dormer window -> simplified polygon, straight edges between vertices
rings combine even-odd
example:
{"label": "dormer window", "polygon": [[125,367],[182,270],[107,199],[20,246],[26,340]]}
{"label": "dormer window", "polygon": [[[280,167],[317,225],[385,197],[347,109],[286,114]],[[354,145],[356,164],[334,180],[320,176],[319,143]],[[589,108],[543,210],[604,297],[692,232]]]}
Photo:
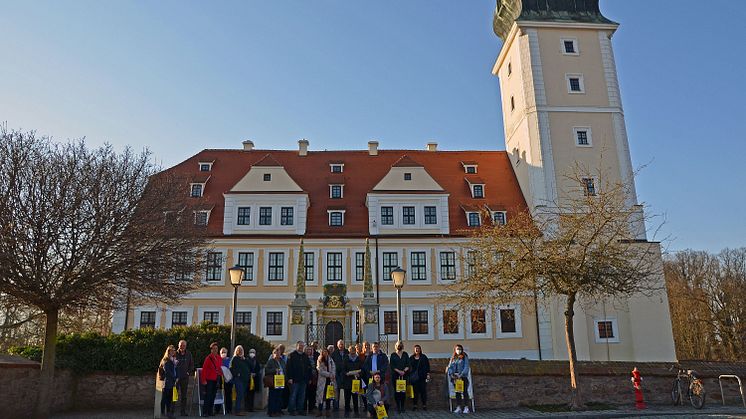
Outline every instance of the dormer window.
{"label": "dormer window", "polygon": [[493,223],[497,225],[505,225],[506,223],[506,212],[504,211],[493,211],[492,214]]}
{"label": "dormer window", "polygon": [[466,213],[467,217],[467,222],[469,227],[478,227],[481,225],[481,221],[479,212],[468,212]]}
{"label": "dormer window", "polygon": [[329,217],[329,226],[336,227],[340,227],[344,225],[344,210],[330,210],[328,211]]}
{"label": "dormer window", "polygon": [[199,168],[200,172],[210,172],[212,167],[213,162],[200,162],[199,164]]}
{"label": "dormer window", "polygon": [[406,173],[404,173],[404,180],[407,181],[411,181],[412,177],[412,174],[408,172]]}
{"label": "dormer window", "polygon": [[465,173],[468,174],[476,174],[477,172],[477,166],[476,162],[461,162],[464,168]]}
{"label": "dormer window", "polygon": [[473,184],[471,185],[472,189],[472,197],[475,198],[484,198],[484,185],[482,184]]}
{"label": "dormer window", "polygon": [[344,169],[344,164],[338,163],[334,163],[330,164],[330,169],[332,173],[342,173]]}
{"label": "dormer window", "polygon": [[263,181],[271,181],[271,175],[270,173],[267,173],[263,174]]}
{"label": "dormer window", "polygon": [[190,196],[193,197],[202,197],[203,195],[204,184],[200,183],[194,183],[192,184],[191,185],[191,189]]}
{"label": "dormer window", "polygon": [[337,184],[332,184],[334,185],[330,185],[330,198],[333,199],[341,199],[343,196],[343,185]]}
{"label": "dormer window", "polygon": [[195,211],[194,216],[194,224],[198,226],[205,226],[208,224],[209,216],[209,211],[201,210],[199,211]]}

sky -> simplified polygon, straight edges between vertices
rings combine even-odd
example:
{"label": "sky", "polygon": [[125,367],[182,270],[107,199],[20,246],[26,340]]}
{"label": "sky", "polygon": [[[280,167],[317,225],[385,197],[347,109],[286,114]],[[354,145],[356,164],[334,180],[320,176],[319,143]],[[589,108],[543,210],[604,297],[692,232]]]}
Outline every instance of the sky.
{"label": "sky", "polygon": [[[241,148],[241,140],[252,139],[258,148],[297,149],[297,139],[308,138],[311,150],[366,149],[368,140],[378,139],[381,148],[422,149],[428,141],[438,141],[440,150],[505,149],[498,82],[490,72],[502,44],[490,27],[495,0],[381,0],[373,2],[333,0],[153,1],[0,1],[0,119],[10,128],[36,131],[60,141],[84,137],[90,146],[112,143],[116,148],[149,149],[162,167],[171,166],[206,148]],[[669,252],[689,248],[716,252],[723,248],[746,246],[746,182],[744,121],[746,117],[746,45],[743,34],[746,1],[713,0],[705,7],[701,1],[600,0],[604,15],[622,24],[612,40],[618,68],[633,164],[641,169],[637,180],[638,198],[665,221],[658,235]]]}

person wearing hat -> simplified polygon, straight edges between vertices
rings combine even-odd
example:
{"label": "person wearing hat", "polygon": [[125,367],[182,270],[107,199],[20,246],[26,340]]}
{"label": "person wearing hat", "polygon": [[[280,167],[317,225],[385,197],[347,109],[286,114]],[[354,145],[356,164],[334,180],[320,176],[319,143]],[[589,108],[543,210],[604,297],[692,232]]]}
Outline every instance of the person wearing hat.
{"label": "person wearing hat", "polygon": [[248,357],[246,361],[248,363],[250,375],[250,380],[254,380],[254,387],[252,390],[251,385],[247,386],[246,405],[246,412],[254,412],[254,405],[255,393],[258,388],[260,383],[259,379],[260,375],[261,365],[259,361],[256,357],[256,349],[251,348],[248,353]]}
{"label": "person wearing hat", "polygon": [[210,344],[210,354],[207,355],[204,361],[200,378],[201,384],[205,385],[205,393],[202,416],[213,416],[214,404],[218,386],[217,387],[218,378],[223,376],[222,367],[222,360],[218,352],[218,344],[214,342]]}

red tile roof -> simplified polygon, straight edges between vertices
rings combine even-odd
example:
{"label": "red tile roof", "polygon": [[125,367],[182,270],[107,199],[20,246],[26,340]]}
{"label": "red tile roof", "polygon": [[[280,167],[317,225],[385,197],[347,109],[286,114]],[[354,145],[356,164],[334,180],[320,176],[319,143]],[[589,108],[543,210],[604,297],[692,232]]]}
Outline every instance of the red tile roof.
{"label": "red tile roof", "polygon": [[422,167],[422,164],[419,163],[415,161],[407,155],[404,155],[391,166],[394,167]]}
{"label": "red tile roof", "polygon": [[[503,151],[441,151],[407,150],[379,150],[378,156],[370,156],[367,150],[353,151],[309,151],[306,156],[299,156],[297,150],[224,150],[206,149],[168,170],[194,178],[199,175],[198,161],[214,161],[209,182],[205,185],[202,198],[191,198],[202,200],[206,206],[214,205],[207,228],[213,236],[222,236],[223,222],[224,196],[246,173],[252,165],[272,166],[281,164],[293,179],[309,196],[310,205],[307,216],[306,237],[365,237],[369,235],[366,196],[397,162],[414,162],[418,166],[422,166],[449,195],[450,235],[461,236],[468,234],[462,206],[483,208],[487,202],[490,208],[499,208],[508,212],[508,218],[517,212],[526,210],[526,203],[510,163],[508,154]],[[479,163],[480,169],[480,178],[486,185],[486,195],[484,199],[473,199],[468,185],[464,180],[463,161]],[[329,161],[344,161],[344,198],[332,200],[329,196],[329,178],[337,178],[330,171]],[[345,225],[341,227],[329,227],[327,209],[346,207]]]}

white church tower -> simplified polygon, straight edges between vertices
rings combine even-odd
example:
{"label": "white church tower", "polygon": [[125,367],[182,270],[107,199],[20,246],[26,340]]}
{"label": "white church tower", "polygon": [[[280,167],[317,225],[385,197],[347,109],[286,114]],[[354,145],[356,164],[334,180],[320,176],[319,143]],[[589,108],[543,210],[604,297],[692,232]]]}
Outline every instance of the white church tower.
{"label": "white church tower", "polygon": [[[599,0],[497,0],[493,24],[494,32],[504,41],[492,74],[499,76],[506,146],[516,175],[528,205],[534,215],[540,215],[542,207],[561,205],[572,186],[568,180],[577,164],[592,173],[603,173],[605,183],[623,182],[629,189],[627,204],[642,213],[635,191],[633,171],[611,38],[619,25],[600,14]],[[625,308],[607,307],[604,302],[590,309],[576,311],[576,335],[579,359],[598,360],[671,360],[675,357],[667,298],[665,291],[655,299],[630,299]],[[560,306],[539,313],[542,354],[545,359],[565,357]],[[599,339],[598,327],[613,327],[613,339]],[[644,226],[641,221],[633,230],[639,240],[647,240]],[[587,188],[599,188],[599,178],[591,176],[584,178]]]}

